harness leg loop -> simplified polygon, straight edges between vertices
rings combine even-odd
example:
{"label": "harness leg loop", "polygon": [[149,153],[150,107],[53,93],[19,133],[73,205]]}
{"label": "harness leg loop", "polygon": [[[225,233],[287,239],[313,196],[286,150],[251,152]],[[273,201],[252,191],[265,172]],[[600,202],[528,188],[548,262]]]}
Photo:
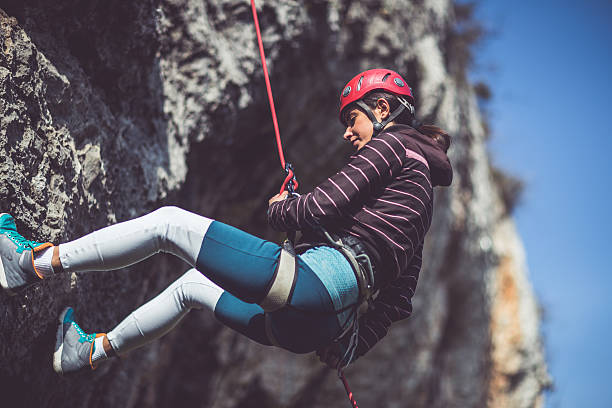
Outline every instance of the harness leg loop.
{"label": "harness leg loop", "polygon": [[266,312],[273,312],[280,309],[286,305],[294,286],[297,273],[296,269],[297,265],[295,256],[285,249],[282,249],[279,260],[278,265],[269,290],[266,296],[259,304]]}

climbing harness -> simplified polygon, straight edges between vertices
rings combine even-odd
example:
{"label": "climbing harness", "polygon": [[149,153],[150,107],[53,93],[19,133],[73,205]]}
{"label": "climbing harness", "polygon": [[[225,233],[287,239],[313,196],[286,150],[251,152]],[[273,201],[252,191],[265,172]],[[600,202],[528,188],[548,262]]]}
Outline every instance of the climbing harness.
{"label": "climbing harness", "polygon": [[[376,297],[378,293],[375,289],[374,279],[375,273],[372,263],[362,243],[355,237],[347,234],[343,236],[333,235],[320,226],[318,227],[319,233],[327,240],[323,244],[334,248],[340,252],[348,261],[355,275],[358,285],[358,290],[359,294],[357,302],[344,308],[334,313],[340,313],[350,309],[352,310],[352,314],[350,315],[340,333],[334,342],[338,342],[349,333],[351,333],[348,346],[338,362],[337,367],[338,376],[345,382],[343,371],[353,360],[357,348],[358,342],[359,320],[362,315],[366,313],[372,302]],[[319,246],[320,244],[307,243],[298,245],[298,252],[302,252],[310,247]]]}
{"label": "climbing harness", "polygon": [[[353,330],[348,350],[339,362],[337,369],[338,375],[344,386],[353,408],[358,408],[343,372],[344,368],[352,361],[356,349],[358,336],[358,319],[359,311],[364,309],[361,302],[363,294],[368,294],[366,302],[370,300],[370,295],[373,288],[373,273],[371,263],[365,252],[356,256],[348,249],[341,240],[335,240],[325,230],[324,235],[332,246],[338,249],[349,261],[356,275],[359,286],[360,300],[353,306],[355,315],[351,325]],[[279,346],[272,330],[269,313],[285,306],[293,288],[297,274],[295,256],[292,243],[295,237],[295,233],[288,234],[288,238],[283,245],[277,269],[271,287],[261,305],[265,312],[265,321],[266,331],[270,341],[274,345]],[[286,189],[292,197],[297,195],[296,191],[299,185],[291,163],[285,162],[267,67],[257,14],[255,1],[251,0],[251,5],[269,102],[273,122],[280,161],[286,175],[279,193],[281,195]],[[369,267],[368,273],[364,275],[360,265],[364,260]],[[369,279],[369,286],[365,281]]]}
{"label": "climbing harness", "polygon": [[297,273],[296,269],[297,265],[294,254],[283,248],[281,252],[276,270],[272,280],[272,284],[266,296],[260,304],[264,311],[268,313],[273,312],[280,309],[286,305],[292,290],[295,284],[295,280]]}
{"label": "climbing harness", "polygon": [[[354,359],[358,343],[359,319],[366,312],[378,293],[375,289],[374,281],[375,271],[370,259],[362,243],[356,238],[350,235],[340,236],[330,233],[319,225],[318,229],[321,236],[325,238],[325,242],[315,243],[310,242],[300,244],[293,248],[291,241],[285,241],[272,286],[265,300],[261,304],[263,308],[264,303],[273,310],[285,306],[295,309],[301,310],[294,306],[286,304],[292,291],[297,272],[295,261],[296,252],[302,253],[311,248],[319,246],[329,246],[337,250],[347,259],[355,275],[358,285],[358,300],[354,303],[331,313],[339,314],[348,310],[352,311],[334,342],[337,343],[343,338],[350,333],[348,346],[338,361],[336,368],[338,376],[342,382],[348,397],[353,407],[358,408],[343,371]],[[265,324],[266,332],[270,341],[274,345],[279,346],[272,330],[271,320],[268,313],[265,313]],[[273,294],[274,288],[282,285],[285,287],[277,292],[283,294],[277,297]]]}
{"label": "climbing harness", "polygon": [[370,259],[362,243],[356,237],[347,234],[343,236],[333,236],[326,230],[319,225],[319,230],[326,239],[328,244],[343,254],[350,264],[355,274],[358,283],[359,293],[359,298],[358,302],[359,308],[365,310],[368,306],[367,302],[371,299],[374,291],[374,269]]}

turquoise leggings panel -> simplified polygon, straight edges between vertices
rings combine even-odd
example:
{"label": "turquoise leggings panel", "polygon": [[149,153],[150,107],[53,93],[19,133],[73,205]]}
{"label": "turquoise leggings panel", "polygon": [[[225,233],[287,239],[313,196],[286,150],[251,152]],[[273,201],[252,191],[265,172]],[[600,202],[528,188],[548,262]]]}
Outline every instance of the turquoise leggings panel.
{"label": "turquoise leggings panel", "polygon": [[[215,316],[224,324],[262,344],[270,345],[265,329],[264,311],[257,303],[261,301],[267,293],[277,265],[281,247],[274,243],[263,240],[231,226],[215,221],[209,226],[196,262],[196,268],[225,290],[215,308]],[[296,259],[298,266],[296,282],[287,306],[270,314],[274,334],[280,345],[287,350],[298,353],[305,353],[313,351],[332,341],[341,332],[334,310],[334,305],[325,286],[307,264],[298,255]]]}

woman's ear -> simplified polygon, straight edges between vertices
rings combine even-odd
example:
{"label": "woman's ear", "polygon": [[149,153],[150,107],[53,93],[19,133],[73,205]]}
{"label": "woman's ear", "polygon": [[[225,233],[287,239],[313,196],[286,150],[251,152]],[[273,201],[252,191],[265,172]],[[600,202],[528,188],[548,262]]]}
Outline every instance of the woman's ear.
{"label": "woman's ear", "polygon": [[378,110],[380,115],[380,120],[385,120],[390,114],[390,106],[388,102],[385,98],[378,98],[377,103],[376,110]]}

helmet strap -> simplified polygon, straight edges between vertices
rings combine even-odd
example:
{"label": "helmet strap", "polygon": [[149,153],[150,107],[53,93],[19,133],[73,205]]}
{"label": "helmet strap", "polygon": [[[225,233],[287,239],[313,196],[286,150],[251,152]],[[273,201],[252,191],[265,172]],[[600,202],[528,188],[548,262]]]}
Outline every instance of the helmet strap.
{"label": "helmet strap", "polygon": [[387,124],[391,122],[403,112],[407,108],[412,112],[414,112],[414,107],[407,102],[404,98],[398,97],[400,104],[389,116],[388,118],[381,122],[377,120],[372,110],[363,100],[359,100],[355,102],[356,104],[364,110],[366,114],[373,124],[373,136],[377,135],[384,129]]}

